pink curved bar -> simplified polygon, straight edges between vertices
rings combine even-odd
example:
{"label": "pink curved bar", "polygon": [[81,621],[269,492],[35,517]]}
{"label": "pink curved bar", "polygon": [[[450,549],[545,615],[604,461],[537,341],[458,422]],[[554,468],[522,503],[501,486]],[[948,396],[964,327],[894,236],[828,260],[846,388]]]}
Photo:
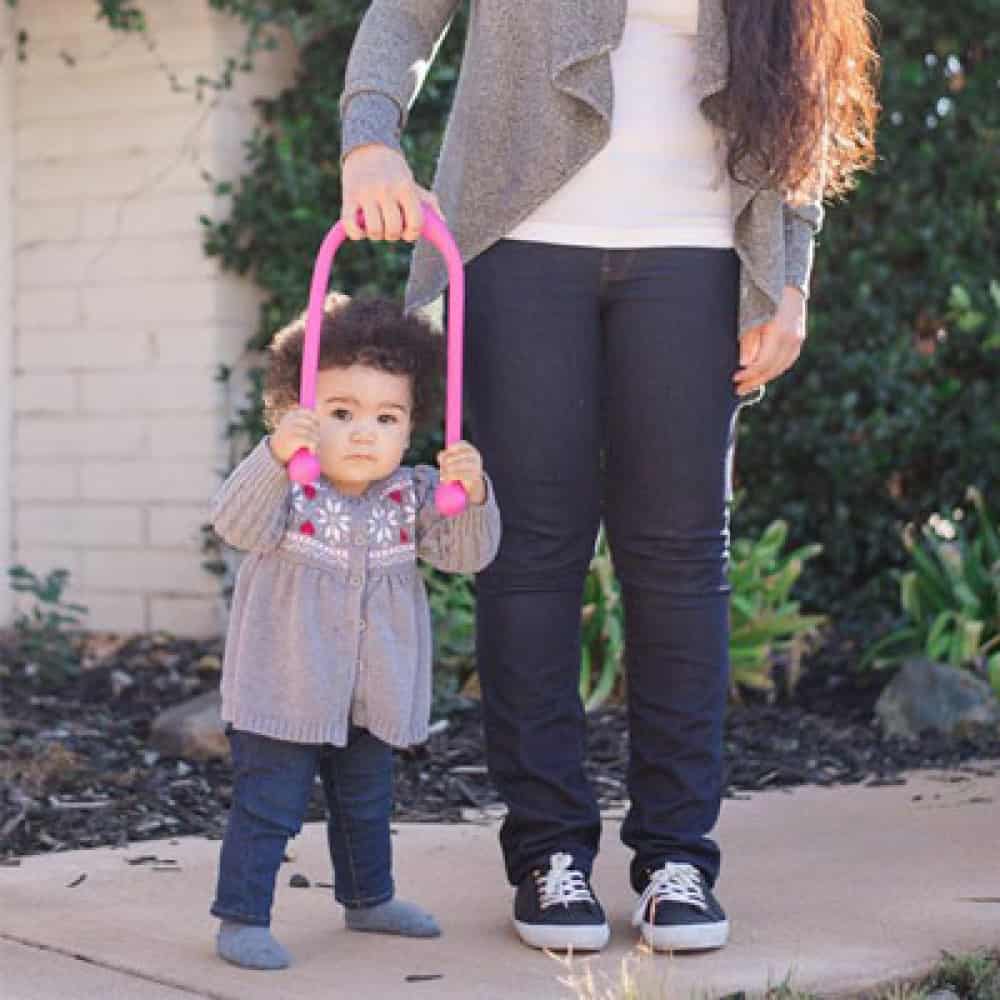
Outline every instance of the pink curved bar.
{"label": "pink curved bar", "polygon": [[[441,253],[447,266],[449,283],[448,301],[445,445],[450,446],[461,437],[464,292],[464,274],[459,250],[444,222],[428,203],[422,203],[423,223],[421,232]],[[314,266],[308,306],[300,386],[300,406],[309,409],[314,408],[320,329],[332,262],[338,250],[347,237],[343,223],[339,221],[329,231],[321,244]],[[440,483],[434,499],[441,513],[452,516],[465,508],[468,498],[461,482]],[[314,454],[303,448],[294,455],[288,465],[289,477],[300,483],[311,483],[319,476],[319,463]],[[358,222],[364,227],[363,215],[359,209]]]}

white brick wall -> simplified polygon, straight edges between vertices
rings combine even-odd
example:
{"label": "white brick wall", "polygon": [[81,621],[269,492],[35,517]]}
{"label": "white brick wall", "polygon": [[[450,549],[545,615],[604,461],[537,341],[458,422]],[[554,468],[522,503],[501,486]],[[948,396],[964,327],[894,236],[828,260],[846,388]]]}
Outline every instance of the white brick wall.
{"label": "white brick wall", "polygon": [[[248,103],[255,93],[274,93],[290,78],[291,46],[259,60],[257,70],[217,104],[195,101],[193,83],[198,74],[215,75],[242,40],[242,27],[211,12],[207,0],[146,0],[143,6],[158,48],[154,55],[141,39],[114,35],[94,18],[93,0],[49,0],[19,5],[13,14],[0,2],[0,46],[9,54],[14,31],[24,28],[29,36],[27,63],[0,60],[0,351],[0,393],[7,407],[0,419],[0,542],[6,563],[21,561],[38,574],[61,566],[72,572],[69,598],[89,606],[89,627],[125,631],[160,629],[195,635],[217,632],[221,620],[217,579],[201,569],[200,528],[228,455],[223,426],[231,404],[214,378],[218,364],[235,364],[256,322],[259,294],[246,282],[221,274],[202,252],[199,214],[217,217],[227,210],[203,178],[203,172],[230,178],[240,169],[241,145],[256,121]],[[0,620],[9,621],[11,602],[5,585]],[[183,90],[173,89],[160,61],[176,74]]]}
{"label": "white brick wall", "polygon": [[14,61],[11,55],[15,47],[12,9],[5,3],[0,5],[0,81],[0,565],[5,576],[0,582],[0,622],[9,622],[13,608],[13,596],[7,584],[6,571],[12,560],[13,546],[12,513],[13,491],[12,480],[13,368],[14,340],[13,331],[15,198],[13,189],[15,152],[13,135],[14,127]]}

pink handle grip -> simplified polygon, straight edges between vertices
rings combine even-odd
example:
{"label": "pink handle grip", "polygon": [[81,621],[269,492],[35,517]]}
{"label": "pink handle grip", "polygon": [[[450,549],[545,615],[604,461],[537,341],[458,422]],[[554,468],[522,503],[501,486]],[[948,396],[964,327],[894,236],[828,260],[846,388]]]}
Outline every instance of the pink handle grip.
{"label": "pink handle grip", "polygon": [[[464,275],[460,253],[443,220],[428,204],[424,202],[421,232],[441,253],[447,266],[449,283],[447,344],[445,439],[446,448],[461,438],[464,289]],[[315,405],[315,386],[318,362],[319,336],[331,267],[335,255],[347,236],[343,221],[338,221],[330,230],[321,244],[314,266],[307,313],[300,387],[300,406],[312,410]],[[441,513],[449,516],[462,512],[468,500],[464,487],[458,482],[440,483],[435,495],[435,502]],[[320,471],[317,457],[306,448],[296,452],[288,464],[289,478],[304,484],[315,481]],[[364,227],[363,214],[359,209],[357,222]]]}

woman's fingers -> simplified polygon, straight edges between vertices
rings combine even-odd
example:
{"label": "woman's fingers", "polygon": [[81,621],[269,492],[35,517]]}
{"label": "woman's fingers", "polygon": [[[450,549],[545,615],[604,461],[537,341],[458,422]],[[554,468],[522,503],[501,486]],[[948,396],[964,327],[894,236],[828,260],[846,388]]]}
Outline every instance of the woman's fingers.
{"label": "woman's fingers", "polygon": [[419,238],[422,229],[423,219],[423,213],[419,195],[421,189],[414,184],[405,188],[400,195],[400,199],[404,221],[404,228],[402,234],[403,239],[412,242]]}
{"label": "woman's fingers", "polygon": [[739,363],[742,365],[749,365],[755,361],[759,352],[761,339],[763,334],[763,326],[757,326],[746,331],[739,339],[738,345],[739,349]]}
{"label": "woman's fingers", "polygon": [[[436,198],[429,196],[415,182],[405,158],[399,151],[379,143],[371,143],[353,149],[344,160],[342,167],[342,207],[341,220],[348,238],[397,241],[402,238],[414,240],[419,236],[422,225],[421,199],[430,201],[439,212]],[[360,207],[364,215],[363,229],[356,221],[355,215]]]}
{"label": "woman's fingers", "polygon": [[382,238],[389,241],[397,241],[402,237],[403,227],[403,218],[400,210],[397,193],[389,192],[379,201],[384,224]]}
{"label": "woman's fingers", "polygon": [[770,380],[775,372],[775,353],[769,341],[765,338],[757,358],[738,372],[735,382],[735,387],[739,393],[744,394],[753,391],[759,386]]}
{"label": "woman's fingers", "polygon": [[756,390],[758,387],[779,376],[791,366],[799,355],[799,344],[797,338],[782,337],[772,331],[770,335],[762,338],[760,351],[754,361],[739,371],[735,380],[737,392],[744,394]]}
{"label": "woman's fingers", "polygon": [[350,240],[355,241],[363,239],[365,235],[364,231],[359,223],[357,216],[360,206],[356,200],[353,200],[344,202],[341,218],[347,236]]}
{"label": "woman's fingers", "polygon": [[369,239],[379,240],[383,239],[384,223],[380,204],[373,193],[362,198],[361,205],[364,217],[364,235]]}

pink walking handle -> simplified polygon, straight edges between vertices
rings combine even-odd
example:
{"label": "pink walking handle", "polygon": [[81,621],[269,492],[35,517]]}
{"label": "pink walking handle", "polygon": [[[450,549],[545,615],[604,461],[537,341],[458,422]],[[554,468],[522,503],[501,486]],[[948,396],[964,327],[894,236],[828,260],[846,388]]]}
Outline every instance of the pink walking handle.
{"label": "pink walking handle", "polygon": [[[421,232],[441,253],[447,266],[449,285],[448,301],[445,447],[459,441],[461,434],[464,291],[464,274],[459,250],[444,222],[428,203],[422,203],[423,221]],[[318,362],[319,336],[330,272],[335,254],[347,237],[343,221],[338,221],[329,231],[321,244],[314,266],[308,306],[300,386],[300,406],[312,410],[315,406],[315,386]],[[435,504],[442,514],[451,517],[465,509],[469,497],[460,481],[441,482],[435,493]],[[300,448],[287,464],[290,479],[302,484],[313,483],[320,474],[318,458],[306,448]],[[358,209],[358,223],[364,228],[363,213]]]}

